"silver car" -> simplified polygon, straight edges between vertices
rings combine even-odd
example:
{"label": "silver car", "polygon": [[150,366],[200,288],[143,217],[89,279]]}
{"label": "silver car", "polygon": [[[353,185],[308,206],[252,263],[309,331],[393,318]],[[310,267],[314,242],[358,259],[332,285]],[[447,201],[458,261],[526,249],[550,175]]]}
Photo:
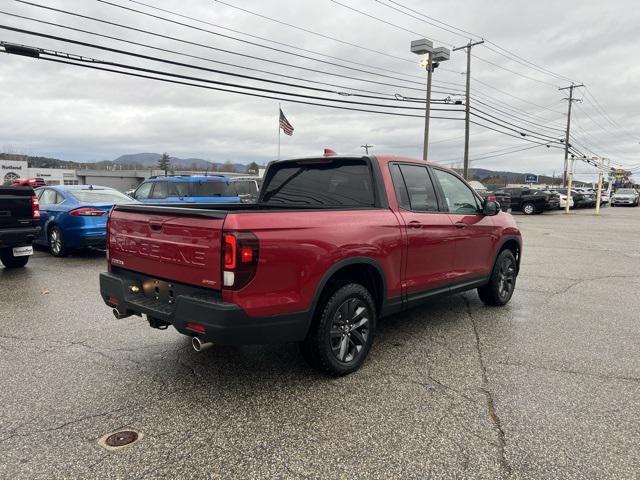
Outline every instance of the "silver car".
{"label": "silver car", "polygon": [[612,207],[622,205],[630,205],[636,207],[640,204],[640,196],[636,190],[632,188],[622,188],[617,190],[611,197],[610,203]]}

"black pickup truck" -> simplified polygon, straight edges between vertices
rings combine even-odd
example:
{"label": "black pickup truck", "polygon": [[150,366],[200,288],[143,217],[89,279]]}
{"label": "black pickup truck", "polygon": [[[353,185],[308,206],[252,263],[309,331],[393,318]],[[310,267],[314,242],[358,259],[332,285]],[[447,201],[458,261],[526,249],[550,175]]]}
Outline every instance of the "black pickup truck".
{"label": "black pickup truck", "polygon": [[550,192],[528,189],[530,188],[505,188],[492,192],[496,195],[510,194],[510,204],[512,212],[520,211],[527,215],[542,213],[547,210],[555,210],[559,208],[559,196]]}
{"label": "black pickup truck", "polygon": [[32,241],[37,238],[40,230],[39,223],[40,214],[38,201],[32,188],[23,186],[0,186],[0,260],[6,268],[14,268],[23,267],[27,264],[29,257],[33,254]]}

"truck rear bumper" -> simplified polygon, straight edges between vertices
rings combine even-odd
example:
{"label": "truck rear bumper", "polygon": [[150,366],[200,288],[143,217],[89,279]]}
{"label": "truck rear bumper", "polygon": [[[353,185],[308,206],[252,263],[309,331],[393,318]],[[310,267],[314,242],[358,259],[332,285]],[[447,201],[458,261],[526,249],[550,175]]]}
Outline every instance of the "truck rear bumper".
{"label": "truck rear bumper", "polygon": [[[262,318],[250,318],[240,306],[222,301],[219,292],[181,284],[175,284],[130,272],[121,270],[117,272],[100,273],[100,289],[101,295],[106,304],[126,314],[145,314],[148,318],[165,322],[174,326],[180,333],[191,336],[198,336],[201,340],[226,345],[261,344],[302,341],[305,337],[311,321],[311,314],[305,312]],[[163,291],[168,283],[174,293],[172,303],[154,298],[154,294],[148,295],[148,285],[157,283]],[[130,288],[134,285],[140,288],[140,293],[132,293]],[[194,324],[205,330],[203,332],[193,329]]]}
{"label": "truck rear bumper", "polygon": [[40,226],[35,227],[24,227],[4,229],[0,229],[0,248],[26,246],[31,245],[33,241],[37,238],[40,232]]}

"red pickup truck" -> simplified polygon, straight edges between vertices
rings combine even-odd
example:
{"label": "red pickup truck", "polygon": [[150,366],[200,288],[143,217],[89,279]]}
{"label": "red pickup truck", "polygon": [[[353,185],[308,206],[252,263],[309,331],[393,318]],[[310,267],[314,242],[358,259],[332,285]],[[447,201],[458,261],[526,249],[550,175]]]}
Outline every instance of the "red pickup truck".
{"label": "red pickup truck", "polygon": [[112,210],[108,223],[108,271],[100,276],[101,297],[118,318],[145,314],[152,327],[164,329],[170,325],[191,338],[197,351],[212,344],[243,344],[300,341],[303,356],[313,365],[330,374],[343,375],[358,369],[371,347],[377,320],[439,296],[477,288],[481,300],[490,305],[505,305],[513,294],[522,251],[521,235],[511,215],[501,211],[496,201],[481,199],[460,176],[450,170],[419,160],[388,156],[345,157],[338,156],[272,162],[267,169],[257,204],[118,205]]}

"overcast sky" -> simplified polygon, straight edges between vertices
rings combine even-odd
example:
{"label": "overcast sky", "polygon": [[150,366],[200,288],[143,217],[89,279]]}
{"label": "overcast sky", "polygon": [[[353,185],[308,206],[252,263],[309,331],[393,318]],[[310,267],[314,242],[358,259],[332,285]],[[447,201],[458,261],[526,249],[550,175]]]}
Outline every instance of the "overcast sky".
{"label": "overcast sky", "polygon": [[[220,70],[330,90],[388,97],[393,94],[423,98],[425,72],[409,49],[410,41],[421,36],[437,39],[436,46],[461,46],[469,40],[449,27],[439,28],[388,7],[402,5],[493,42],[473,49],[472,70],[472,96],[490,106],[474,104],[499,120],[517,124],[513,138],[472,125],[471,155],[473,167],[560,175],[564,151],[543,146],[489,158],[481,158],[533,145],[533,134],[562,139],[567,110],[566,93],[557,90],[569,82],[497,55],[499,46],[562,77],[586,83],[593,98],[577,88],[573,117],[574,145],[584,153],[605,155],[630,168],[639,164],[640,96],[637,86],[640,70],[638,62],[640,11],[632,1],[478,1],[356,0],[306,0],[229,0],[224,2],[356,45],[352,46],[275,23],[212,0],[142,0],[195,19],[186,20],[125,0],[109,1],[274,48],[366,71],[361,72],[252,45],[128,11],[94,0],[32,0],[38,3],[204,45],[193,45],[43,9],[10,0],[2,0],[2,24]],[[124,76],[17,56],[0,55],[0,150],[80,161],[110,160],[127,153],[168,151],[172,156],[197,157],[218,161],[265,162],[277,157],[277,101]],[[424,119],[339,110],[282,101],[282,108],[295,129],[293,137],[282,136],[282,157],[319,155],[325,146],[346,154],[359,154],[363,143],[376,145],[371,151],[421,157]],[[390,100],[376,100],[283,86],[155,62],[0,29],[0,40],[30,45],[184,75],[327,98],[417,107],[421,104]],[[432,119],[430,159],[443,163],[462,162],[464,121]],[[434,73],[434,99],[454,98],[464,86],[465,53],[457,52]],[[8,12],[200,57],[199,59],[163,52],[10,16]],[[297,47],[292,48],[200,23],[196,19]],[[279,77],[237,67],[245,67],[337,86]],[[348,9],[346,5],[396,25],[392,26]],[[433,112],[434,116],[460,117],[460,112]],[[581,163],[576,170],[585,174],[594,170]],[[593,96],[609,115],[609,119],[596,107]],[[422,111],[404,109],[396,112],[418,114]],[[292,64],[289,68],[266,60]],[[236,55],[213,49],[223,49],[245,55]],[[237,65],[222,65],[211,60]],[[527,123],[511,115],[536,123]]]}

